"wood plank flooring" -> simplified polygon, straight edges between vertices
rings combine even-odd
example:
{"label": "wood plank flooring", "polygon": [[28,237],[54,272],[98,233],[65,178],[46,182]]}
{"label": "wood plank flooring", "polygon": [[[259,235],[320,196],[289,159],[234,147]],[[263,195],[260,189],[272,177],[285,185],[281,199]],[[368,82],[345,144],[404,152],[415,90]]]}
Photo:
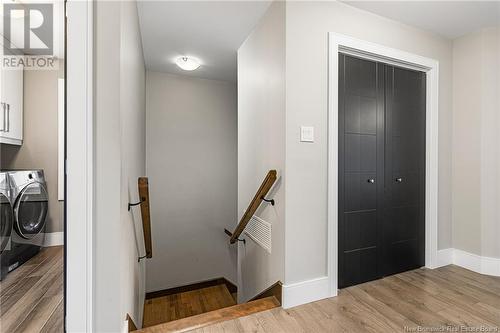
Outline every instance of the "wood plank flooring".
{"label": "wood plank flooring", "polygon": [[285,310],[281,307],[190,331],[195,333],[238,332],[279,333],[301,332],[429,332],[433,329],[443,329],[443,332],[472,332],[464,328],[484,329],[475,332],[500,332],[500,278],[482,275],[452,265],[433,270],[419,269],[341,290],[338,297],[323,300]]}
{"label": "wood plank flooring", "polygon": [[181,293],[149,299],[145,300],[144,311],[143,327],[147,327],[200,314],[211,311],[234,305],[237,303],[224,284],[219,285]]}
{"label": "wood plank flooring", "polygon": [[63,332],[63,318],[64,314],[63,289],[64,274],[63,263],[63,246],[43,248],[40,253],[12,272],[0,283],[0,332]]}

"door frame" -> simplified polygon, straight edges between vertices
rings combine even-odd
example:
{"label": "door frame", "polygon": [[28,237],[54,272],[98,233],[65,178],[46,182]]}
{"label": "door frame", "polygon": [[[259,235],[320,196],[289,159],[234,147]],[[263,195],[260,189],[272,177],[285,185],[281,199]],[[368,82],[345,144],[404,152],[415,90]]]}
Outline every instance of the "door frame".
{"label": "door frame", "polygon": [[93,332],[93,302],[94,298],[93,257],[94,184],[93,93],[93,1],[68,0],[66,4],[67,27],[67,34],[66,113],[66,158],[65,162],[66,192],[65,203],[66,207],[65,272],[65,328],[67,332]]}
{"label": "door frame", "polygon": [[338,86],[339,69],[338,54],[341,53],[353,55],[369,60],[382,62],[392,65],[426,72],[426,149],[425,192],[425,267],[432,269],[438,267],[438,138],[439,61],[435,60],[341,34],[330,32],[329,36],[328,85],[328,196],[328,272],[331,296],[336,296],[338,292],[338,142],[338,103],[339,99]]}

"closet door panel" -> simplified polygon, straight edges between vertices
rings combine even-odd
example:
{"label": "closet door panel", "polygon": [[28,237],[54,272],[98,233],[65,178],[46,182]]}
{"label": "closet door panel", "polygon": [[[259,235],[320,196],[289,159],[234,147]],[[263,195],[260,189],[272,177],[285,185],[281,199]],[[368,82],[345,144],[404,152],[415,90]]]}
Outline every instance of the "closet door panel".
{"label": "closet door panel", "polygon": [[344,279],[348,285],[354,285],[379,278],[376,248],[370,248],[368,249],[362,249],[354,251],[349,251],[344,254],[346,263]]}
{"label": "closet door panel", "polygon": [[345,164],[346,172],[372,172],[376,171],[376,136],[372,135],[354,134],[345,134],[345,147],[346,151],[345,156]]}
{"label": "closet door panel", "polygon": [[384,218],[382,225],[382,232],[384,236],[384,244],[383,275],[389,275],[423,266],[425,262],[425,187],[425,73],[395,67],[386,65],[385,78],[386,113],[385,152],[385,186],[386,190],[385,197]]}
{"label": "closet door panel", "polygon": [[359,134],[363,133],[367,134],[376,135],[377,131],[376,122],[376,99],[364,97],[358,95],[348,94],[345,98],[345,109],[350,110],[345,115],[345,133],[355,133]]}
{"label": "closet door panel", "polygon": [[419,248],[418,239],[413,238],[403,242],[396,242],[391,245],[391,250],[387,259],[387,263],[390,270],[385,272],[385,276],[395,274],[406,271],[418,268],[422,266],[414,263],[419,262]]}
{"label": "closet door panel", "polygon": [[418,173],[414,172],[410,173],[397,172],[393,173],[393,174],[392,195],[391,207],[414,206],[419,206],[419,185],[420,177]]}
{"label": "closet door panel", "polygon": [[380,105],[384,98],[379,89],[383,88],[383,68],[377,63],[348,56],[340,55],[339,62],[341,76],[339,82],[339,243],[339,286],[343,287],[372,280],[380,276],[378,259],[381,255],[380,251],[379,224],[380,217],[379,200],[383,191],[383,177],[380,173],[383,159],[383,109]]}
{"label": "closet door panel", "polygon": [[345,175],[345,212],[353,214],[360,211],[371,210],[377,210],[377,198],[376,185],[368,181],[376,179],[376,174],[372,173],[353,173]]}
{"label": "closet door panel", "polygon": [[345,230],[346,241],[345,246],[345,251],[352,251],[357,249],[374,247],[378,246],[376,240],[371,236],[377,233],[377,216],[375,211],[367,211],[356,214],[348,213],[345,214],[346,227]]}

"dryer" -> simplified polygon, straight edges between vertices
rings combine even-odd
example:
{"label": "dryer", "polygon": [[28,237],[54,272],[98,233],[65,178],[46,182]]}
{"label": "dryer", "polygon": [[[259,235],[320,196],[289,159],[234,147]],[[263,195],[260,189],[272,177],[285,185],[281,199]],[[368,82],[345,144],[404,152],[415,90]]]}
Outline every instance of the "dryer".
{"label": "dryer", "polygon": [[11,242],[11,233],[13,226],[13,211],[10,199],[10,189],[8,176],[6,172],[0,171],[0,282],[7,274],[10,263],[9,258]]}
{"label": "dryer", "polygon": [[28,260],[39,252],[44,242],[44,237],[46,221],[48,210],[48,197],[43,170],[21,170],[17,171],[9,171],[8,176],[10,185],[11,197],[14,218],[13,223],[13,230],[11,234],[11,243],[9,272],[13,270]]}

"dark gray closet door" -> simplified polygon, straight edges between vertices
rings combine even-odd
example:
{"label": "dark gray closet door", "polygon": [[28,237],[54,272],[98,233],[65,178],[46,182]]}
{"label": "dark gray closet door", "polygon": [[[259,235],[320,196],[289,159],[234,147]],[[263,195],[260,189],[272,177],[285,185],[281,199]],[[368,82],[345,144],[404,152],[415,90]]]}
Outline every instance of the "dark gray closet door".
{"label": "dark gray closet door", "polygon": [[345,287],[379,278],[383,276],[422,266],[424,250],[424,207],[425,143],[425,81],[423,73],[398,68],[341,54],[339,58],[339,152],[339,287]]}
{"label": "dark gray closet door", "polygon": [[384,66],[380,64],[347,56],[340,55],[339,110],[339,280],[339,287],[351,285],[371,280],[380,276],[379,258],[382,254],[379,234],[381,214],[379,199],[383,196],[384,173],[383,173],[384,127]]}
{"label": "dark gray closet door", "polygon": [[384,211],[383,227],[384,235],[384,276],[424,266],[425,262],[425,116],[425,104],[426,82],[424,73],[386,65],[385,75],[386,117],[386,134],[385,171],[386,203]]}

